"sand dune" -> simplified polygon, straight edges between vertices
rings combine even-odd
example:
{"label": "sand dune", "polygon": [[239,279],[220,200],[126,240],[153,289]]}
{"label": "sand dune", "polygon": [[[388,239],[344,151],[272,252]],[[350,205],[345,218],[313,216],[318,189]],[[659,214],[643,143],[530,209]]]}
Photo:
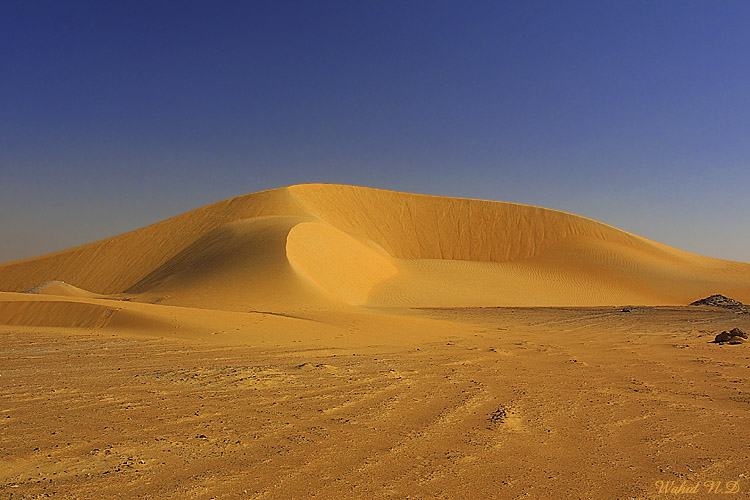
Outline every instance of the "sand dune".
{"label": "sand dune", "polygon": [[750,303],[750,264],[723,261],[689,254],[588,219],[553,210],[508,203],[426,196],[339,185],[300,185],[248,195],[216,203],[132,232],[54,254],[0,265],[0,285],[4,291],[34,290],[68,296],[108,294],[139,301],[236,311],[256,309],[285,311],[353,306],[463,306],[612,305],[630,303],[653,305],[682,304],[716,292]]}

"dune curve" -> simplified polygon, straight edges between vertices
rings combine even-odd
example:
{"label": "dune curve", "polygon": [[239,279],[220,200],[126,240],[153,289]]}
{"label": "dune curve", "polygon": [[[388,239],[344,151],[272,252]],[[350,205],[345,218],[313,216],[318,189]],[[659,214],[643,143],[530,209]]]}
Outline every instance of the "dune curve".
{"label": "dune curve", "polygon": [[296,225],[290,232],[287,238],[287,256],[292,266],[299,274],[308,278],[329,295],[345,303],[352,305],[360,305],[367,302],[370,293],[377,285],[386,281],[398,272],[392,258],[383,251],[364,244],[332,226],[320,223],[308,222]]}

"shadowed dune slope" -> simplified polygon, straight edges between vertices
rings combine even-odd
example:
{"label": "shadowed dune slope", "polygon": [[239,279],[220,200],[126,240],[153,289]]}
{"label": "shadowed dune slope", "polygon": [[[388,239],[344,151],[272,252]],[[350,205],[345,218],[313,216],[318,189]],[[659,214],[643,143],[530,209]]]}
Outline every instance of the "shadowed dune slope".
{"label": "shadowed dune slope", "polygon": [[6,291],[19,291],[29,289],[45,281],[59,280],[96,293],[110,294],[123,292],[149,275],[196,241],[219,227],[229,223],[257,217],[281,215],[292,216],[306,216],[305,212],[297,207],[294,199],[286,189],[277,189],[222,201],[128,233],[60,252],[0,265],[0,287]]}
{"label": "shadowed dune slope", "polygon": [[241,311],[250,309],[285,310],[357,306],[428,306],[682,304],[718,292],[745,302],[750,301],[750,264],[723,261],[685,253],[585,218],[553,210],[508,203],[426,196],[339,185],[300,185],[243,196],[210,205],[135,231],[50,255],[0,265],[0,290],[21,291],[55,279],[97,294],[124,294],[141,301]]}

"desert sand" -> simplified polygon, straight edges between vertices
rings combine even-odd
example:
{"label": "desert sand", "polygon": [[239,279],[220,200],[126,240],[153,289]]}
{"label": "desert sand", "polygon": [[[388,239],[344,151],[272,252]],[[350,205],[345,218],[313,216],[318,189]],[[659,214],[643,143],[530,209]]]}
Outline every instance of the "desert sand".
{"label": "desert sand", "polygon": [[695,488],[688,496],[747,497],[750,346],[711,343],[717,332],[737,327],[750,331],[748,310],[687,305],[716,292],[750,304],[750,265],[689,254],[586,218],[548,209],[508,203],[426,196],[339,185],[299,185],[232,198],[120,236],[56,253],[0,265],[0,498],[453,498],[675,498],[670,488]]}

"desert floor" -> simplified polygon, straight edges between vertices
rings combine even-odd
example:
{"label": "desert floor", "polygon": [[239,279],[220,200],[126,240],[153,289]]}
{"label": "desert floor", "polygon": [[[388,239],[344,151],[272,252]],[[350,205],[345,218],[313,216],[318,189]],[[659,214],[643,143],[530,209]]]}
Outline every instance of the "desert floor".
{"label": "desert floor", "polygon": [[[736,326],[750,330],[750,315],[705,307],[607,308],[485,308],[388,310],[388,314],[413,317],[409,328],[428,328],[437,319],[455,326],[455,334],[409,331],[391,332],[386,343],[371,337],[349,342],[295,341],[288,331],[283,344],[223,345],[214,338],[208,340],[122,334],[109,330],[4,326],[0,332],[0,498],[237,498],[260,499],[321,498],[593,498],[747,498],[750,491],[749,387],[750,345],[717,345],[710,342],[718,331]],[[694,494],[667,493],[663,487],[696,487]],[[408,342],[417,333],[434,341]]]}

